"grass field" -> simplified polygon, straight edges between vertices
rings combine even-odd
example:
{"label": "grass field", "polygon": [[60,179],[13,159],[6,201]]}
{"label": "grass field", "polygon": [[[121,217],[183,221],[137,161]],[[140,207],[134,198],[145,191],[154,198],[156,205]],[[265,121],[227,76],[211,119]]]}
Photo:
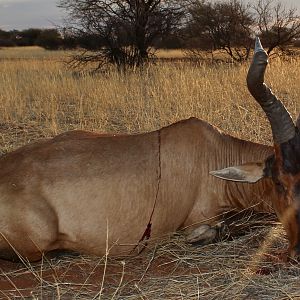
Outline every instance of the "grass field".
{"label": "grass field", "polygon": [[[271,144],[270,128],[261,109],[250,96],[247,90],[245,80],[248,65],[215,64],[182,62],[168,63],[159,62],[140,71],[124,74],[113,71],[96,74],[78,72],[68,69],[64,62],[69,54],[62,51],[50,52],[37,48],[17,48],[13,49],[0,49],[0,150],[3,154],[38,138],[51,136],[70,129],[84,129],[113,133],[137,133],[153,130],[179,120],[193,116],[203,119],[217,126],[227,133],[246,139]],[[249,221],[246,234],[231,241],[222,241],[216,244],[195,248],[184,244],[181,234],[159,241],[156,247],[137,260],[108,259],[108,272],[103,276],[105,260],[87,257],[56,259],[35,264],[15,265],[0,263],[0,283],[7,283],[7,288],[0,292],[8,299],[31,297],[30,299],[112,299],[300,299],[299,266],[292,263],[284,263],[271,254],[286,246],[285,233],[269,215],[267,220]],[[287,60],[272,59],[266,75],[266,81],[287,106],[294,119],[300,110],[300,57]],[[181,53],[160,51],[160,57],[181,57]],[[22,280],[27,277],[27,286]]]}

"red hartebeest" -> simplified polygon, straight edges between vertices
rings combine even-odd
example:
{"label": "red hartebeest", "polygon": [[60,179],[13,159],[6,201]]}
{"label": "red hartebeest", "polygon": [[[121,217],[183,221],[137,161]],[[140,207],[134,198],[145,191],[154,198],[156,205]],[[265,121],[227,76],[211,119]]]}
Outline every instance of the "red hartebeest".
{"label": "red hartebeest", "polygon": [[[31,144],[0,157],[0,257],[14,260],[16,253],[32,261],[40,259],[42,253],[57,249],[67,249],[95,255],[103,255],[108,247],[111,255],[130,253],[144,240],[194,224],[187,237],[188,241],[194,241],[214,238],[215,230],[210,227],[213,217],[232,208],[242,209],[251,206],[260,211],[273,211],[272,204],[280,211],[282,200],[275,192],[273,181],[267,178],[255,184],[247,184],[220,180],[208,175],[209,171],[223,168],[229,165],[240,165],[249,161],[256,162],[272,155],[274,148],[234,138],[221,132],[204,121],[191,118],[150,133],[124,136],[104,136],[99,134],[81,131],[69,132],[47,140]],[[260,53],[251,68],[249,77],[255,90],[261,81]],[[285,175],[280,164],[279,155],[274,159],[268,159],[268,165],[276,166],[273,177],[283,185]],[[249,181],[254,182],[262,175],[261,168],[253,168],[254,164],[241,168]],[[270,173],[269,168],[265,168],[265,173]],[[205,221],[206,225],[195,226]],[[241,171],[233,173],[241,175]],[[258,175],[253,171],[258,169]],[[255,83],[257,77],[259,82]]]}

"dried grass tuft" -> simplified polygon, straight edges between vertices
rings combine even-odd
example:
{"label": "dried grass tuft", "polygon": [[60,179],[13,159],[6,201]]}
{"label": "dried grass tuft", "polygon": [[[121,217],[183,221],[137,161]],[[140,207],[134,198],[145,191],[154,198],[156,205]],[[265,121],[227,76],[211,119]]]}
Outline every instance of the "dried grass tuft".
{"label": "dried grass tuft", "polygon": [[[30,296],[35,299],[186,299],[298,299],[300,295],[299,283],[300,269],[296,262],[284,262],[280,256],[280,252],[288,245],[283,229],[276,221],[274,215],[251,214],[247,211],[246,223],[243,218],[235,221],[229,221],[231,228],[238,228],[242,226],[245,230],[246,234],[221,240],[209,245],[198,246],[186,244],[183,234],[177,233],[155,241],[150,248],[138,257],[100,258],[84,256],[63,256],[59,258],[49,259],[45,258],[42,262],[29,265],[8,265],[5,272],[2,268],[0,285],[6,280],[11,287],[1,291],[2,295],[9,299],[13,297],[26,297]],[[27,287],[20,287],[25,282]],[[103,278],[104,269],[106,270]]]}

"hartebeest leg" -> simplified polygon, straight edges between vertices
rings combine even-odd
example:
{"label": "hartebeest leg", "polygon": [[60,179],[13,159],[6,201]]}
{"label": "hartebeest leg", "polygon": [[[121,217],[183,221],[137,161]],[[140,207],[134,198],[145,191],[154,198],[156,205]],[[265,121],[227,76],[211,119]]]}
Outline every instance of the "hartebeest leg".
{"label": "hartebeest leg", "polygon": [[20,259],[13,249],[9,247],[8,247],[5,249],[2,248],[0,251],[0,259],[8,260],[11,261],[16,262],[20,261]]}
{"label": "hartebeest leg", "polygon": [[45,199],[35,199],[34,197],[30,199],[25,199],[24,195],[18,194],[19,198],[15,197],[8,204],[3,202],[3,210],[0,214],[0,258],[12,260],[16,260],[24,258],[30,261],[35,261],[40,260],[44,252],[50,251],[56,248],[56,242],[58,238],[58,220],[55,212]]}
{"label": "hartebeest leg", "polygon": [[1,233],[0,246],[0,259],[8,260],[16,262],[24,260],[35,261],[40,260],[42,256],[42,251],[37,250],[36,248],[38,248],[26,239],[22,239],[20,236],[17,240],[15,235],[13,240],[9,235]]}
{"label": "hartebeest leg", "polygon": [[206,244],[210,243],[216,238],[217,234],[217,230],[211,226],[207,224],[203,224],[199,226],[190,230],[186,231],[187,235],[186,238],[187,242],[192,243],[197,243]]}

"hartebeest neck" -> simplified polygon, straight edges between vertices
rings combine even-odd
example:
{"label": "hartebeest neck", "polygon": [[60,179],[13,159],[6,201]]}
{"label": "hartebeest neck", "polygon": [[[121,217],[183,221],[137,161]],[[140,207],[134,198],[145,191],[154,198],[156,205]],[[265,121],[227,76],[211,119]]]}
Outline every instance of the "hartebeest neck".
{"label": "hartebeest neck", "polygon": [[[273,212],[273,202],[275,199],[276,195],[273,183],[270,179],[265,179],[253,184],[238,183],[225,181],[224,183],[225,187],[226,199],[231,208],[246,209],[252,207],[255,211],[266,212]],[[238,139],[227,135],[223,143],[225,159],[225,164],[230,165],[238,165],[247,162],[259,162],[264,160],[273,153],[273,148],[269,146]],[[231,161],[227,161],[229,156]]]}
{"label": "hartebeest neck", "polygon": [[248,162],[257,162],[267,158],[273,151],[272,147],[235,138],[224,133],[205,122],[198,120],[193,120],[193,127],[191,123],[191,136],[197,137],[194,141],[197,145],[198,150],[198,155],[195,161],[198,167],[196,176],[199,178],[199,186],[198,197],[190,214],[183,225],[187,226],[195,223],[204,222],[213,218],[218,214],[233,209],[238,209],[240,210],[251,207],[258,211],[269,212],[273,211],[272,204],[274,195],[272,182],[266,179],[254,184],[245,184],[225,181],[221,181],[208,174],[213,170],[225,168],[229,165],[239,165]]}

